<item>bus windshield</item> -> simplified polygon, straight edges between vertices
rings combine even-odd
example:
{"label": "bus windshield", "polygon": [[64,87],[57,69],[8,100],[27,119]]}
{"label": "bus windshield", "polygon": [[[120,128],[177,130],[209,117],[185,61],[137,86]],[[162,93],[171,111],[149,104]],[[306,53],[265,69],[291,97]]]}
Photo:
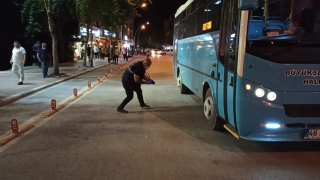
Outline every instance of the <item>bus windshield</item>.
{"label": "bus windshield", "polygon": [[[320,48],[320,0],[266,0],[264,5],[254,10],[250,11],[248,26],[247,47],[247,53],[278,63],[320,63],[318,48]],[[309,58],[306,59],[306,54]]]}

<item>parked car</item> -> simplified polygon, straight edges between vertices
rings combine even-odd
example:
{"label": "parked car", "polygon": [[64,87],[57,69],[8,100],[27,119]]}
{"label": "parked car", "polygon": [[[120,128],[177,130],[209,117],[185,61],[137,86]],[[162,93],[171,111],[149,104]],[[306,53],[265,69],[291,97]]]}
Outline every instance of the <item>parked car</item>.
{"label": "parked car", "polygon": [[155,49],[151,51],[152,55],[166,55],[166,50],[161,50]]}
{"label": "parked car", "polygon": [[168,54],[167,53],[166,50],[162,49],[164,50],[161,50],[161,54],[164,55]]}

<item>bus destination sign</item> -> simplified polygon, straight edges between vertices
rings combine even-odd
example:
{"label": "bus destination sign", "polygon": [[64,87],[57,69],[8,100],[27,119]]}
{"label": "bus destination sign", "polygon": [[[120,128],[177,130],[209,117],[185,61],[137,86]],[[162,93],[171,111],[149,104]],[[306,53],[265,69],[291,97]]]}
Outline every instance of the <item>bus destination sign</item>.
{"label": "bus destination sign", "polygon": [[208,30],[212,28],[212,21],[210,21],[208,22],[203,24],[202,30],[204,31]]}
{"label": "bus destination sign", "polygon": [[[317,78],[315,77],[320,77],[320,70],[305,70],[307,69],[302,70],[298,70],[292,69],[294,70],[286,70],[285,73],[286,76],[299,76],[308,77],[312,77]],[[304,79],[303,82],[304,85],[320,85],[320,79]]]}

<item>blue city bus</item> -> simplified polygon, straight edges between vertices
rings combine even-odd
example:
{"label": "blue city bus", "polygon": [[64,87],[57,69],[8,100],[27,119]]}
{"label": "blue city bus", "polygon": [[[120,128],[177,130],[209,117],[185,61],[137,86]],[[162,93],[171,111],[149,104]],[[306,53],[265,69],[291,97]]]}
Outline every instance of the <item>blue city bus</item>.
{"label": "blue city bus", "polygon": [[216,130],[225,128],[237,138],[258,141],[303,141],[320,140],[320,0],[189,0],[178,9],[175,16],[174,31],[173,73],[182,94],[193,93],[203,100],[204,114],[212,129]]}

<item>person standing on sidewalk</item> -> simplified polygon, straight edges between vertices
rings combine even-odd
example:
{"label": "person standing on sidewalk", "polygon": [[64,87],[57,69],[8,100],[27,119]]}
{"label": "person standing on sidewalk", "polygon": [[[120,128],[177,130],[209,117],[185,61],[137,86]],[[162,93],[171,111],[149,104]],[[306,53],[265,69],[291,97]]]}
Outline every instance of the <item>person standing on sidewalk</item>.
{"label": "person standing on sidewalk", "polygon": [[93,65],[93,60],[91,54],[91,46],[89,45],[88,44],[87,49],[88,62],[90,65],[88,66],[92,67]]}
{"label": "person standing on sidewalk", "polygon": [[105,59],[106,51],[106,47],[103,45],[101,48],[100,60],[105,60],[104,57]]}
{"label": "person standing on sidewalk", "polygon": [[124,61],[128,61],[128,53],[127,48],[124,48],[123,53]]}
{"label": "person standing on sidewalk", "polygon": [[10,62],[12,65],[12,72],[16,74],[19,79],[19,81],[18,85],[23,85],[24,77],[24,65],[26,61],[26,52],[24,48],[20,46],[19,42],[17,41],[14,42],[14,47],[12,51],[12,56]]}
{"label": "person standing on sidewalk", "polygon": [[142,94],[141,84],[155,84],[155,82],[151,79],[145,76],[146,70],[148,70],[150,67],[152,63],[150,59],[145,59],[145,60],[137,62],[129,67],[128,68],[124,73],[122,77],[122,83],[125,90],[127,96],[117,108],[117,112],[122,113],[128,113],[128,111],[124,110],[124,107],[133,99],[134,95],[134,91],[136,92],[140,105],[141,108],[150,108],[150,106],[146,105],[143,98],[143,92]]}
{"label": "person standing on sidewalk", "polygon": [[94,44],[94,50],[93,48],[94,53],[94,57],[95,59],[99,59],[98,55],[99,57],[99,49],[96,44],[95,46]]}
{"label": "person standing on sidewalk", "polygon": [[115,50],[114,61],[115,64],[118,64],[118,60],[120,55],[120,51],[117,47]]}
{"label": "person standing on sidewalk", "polygon": [[37,63],[40,69],[41,67],[41,63],[39,63],[37,56],[37,54],[41,48],[41,42],[39,41],[37,41],[35,45],[34,43],[33,49],[34,53],[34,58],[36,62],[34,63]]}
{"label": "person standing on sidewalk", "polygon": [[51,63],[51,56],[49,50],[47,49],[47,45],[48,44],[44,43],[43,42],[42,47],[39,51],[38,50],[37,57],[42,66],[43,78],[47,78],[48,76],[48,65],[50,61]]}
{"label": "person standing on sidewalk", "polygon": [[106,55],[108,59],[109,64],[111,59],[112,59],[111,54],[111,49],[110,45],[109,45],[106,51],[106,54],[108,55]]}

